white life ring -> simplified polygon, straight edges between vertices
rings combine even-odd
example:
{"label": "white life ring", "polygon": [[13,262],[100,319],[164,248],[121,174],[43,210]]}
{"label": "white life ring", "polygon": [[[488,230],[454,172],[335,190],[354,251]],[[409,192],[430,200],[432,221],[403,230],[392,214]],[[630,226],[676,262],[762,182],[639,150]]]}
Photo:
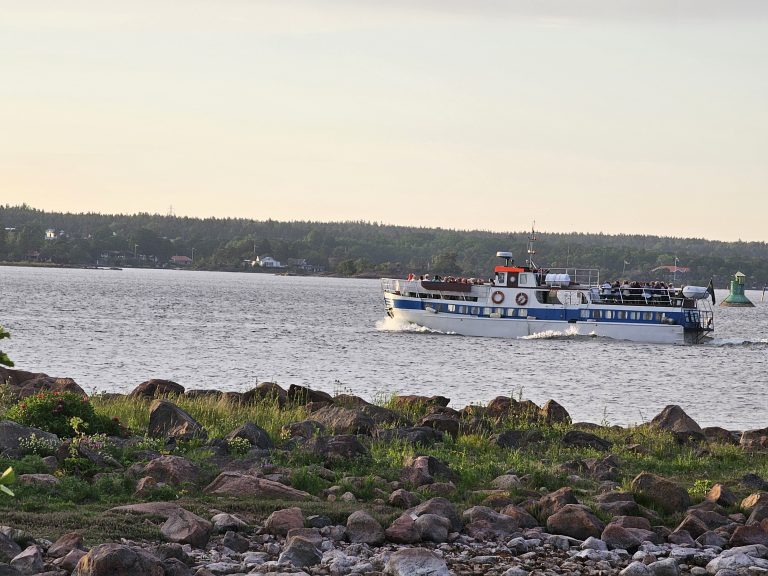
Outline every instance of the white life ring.
{"label": "white life ring", "polygon": [[516,295],[515,299],[516,303],[520,306],[524,306],[527,304],[528,298],[526,294],[521,292]]}
{"label": "white life ring", "polygon": [[492,302],[495,304],[499,304],[503,303],[504,299],[504,295],[503,292],[497,290],[492,293],[491,298]]}

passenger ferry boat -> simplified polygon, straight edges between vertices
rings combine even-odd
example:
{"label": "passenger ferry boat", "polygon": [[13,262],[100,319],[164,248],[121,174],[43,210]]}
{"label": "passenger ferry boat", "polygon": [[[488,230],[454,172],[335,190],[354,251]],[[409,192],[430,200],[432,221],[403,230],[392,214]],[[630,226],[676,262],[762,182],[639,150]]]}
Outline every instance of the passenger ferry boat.
{"label": "passenger ferry boat", "polygon": [[[495,267],[494,276],[488,281],[423,276],[404,279],[381,279],[387,313],[390,317],[438,331],[470,336],[507,337],[515,338],[550,332],[607,337],[615,339],[654,343],[696,344],[710,340],[714,329],[711,299],[714,304],[714,291],[712,287],[686,286],[681,288],[642,286],[636,283],[619,286],[600,282],[599,271],[595,269],[539,269],[530,258],[524,266],[516,266],[511,252],[497,252],[504,263]],[[530,243],[528,253],[534,252]]]}

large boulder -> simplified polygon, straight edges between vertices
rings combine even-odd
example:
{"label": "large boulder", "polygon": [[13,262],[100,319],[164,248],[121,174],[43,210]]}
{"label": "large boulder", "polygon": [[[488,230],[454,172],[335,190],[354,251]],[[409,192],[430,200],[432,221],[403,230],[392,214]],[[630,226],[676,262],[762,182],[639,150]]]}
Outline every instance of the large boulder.
{"label": "large boulder", "polygon": [[651,420],[651,426],[667,431],[671,432],[680,443],[687,443],[692,441],[701,442],[706,441],[706,437],[701,427],[678,405],[668,405],[656,416]]}
{"label": "large boulder", "polygon": [[30,545],[19,554],[11,560],[10,565],[24,575],[32,575],[42,573],[45,569],[41,552],[37,545]]}
{"label": "large boulder", "polygon": [[189,544],[196,548],[204,548],[210,537],[212,530],[212,524],[208,521],[184,509],[180,509],[177,513],[170,515],[160,530],[161,534],[167,541],[182,544]]}
{"label": "large boulder", "polygon": [[20,444],[22,440],[28,441],[30,437],[34,435],[38,439],[44,440],[54,446],[58,445],[60,441],[56,435],[31,427],[27,427],[10,420],[0,421],[0,453],[11,457],[20,456]]}
{"label": "large boulder", "polygon": [[419,528],[416,524],[415,519],[409,514],[406,513],[395,519],[385,531],[385,536],[388,541],[399,544],[413,544],[421,541],[421,533]]}
{"label": "large boulder", "polygon": [[54,558],[60,558],[65,556],[73,550],[84,550],[83,537],[81,533],[77,532],[71,532],[63,535],[54,542],[47,550],[47,556]]}
{"label": "large boulder", "polygon": [[533,429],[520,430],[510,429],[491,436],[490,441],[502,448],[515,449],[525,448],[532,444],[540,442],[544,439],[540,431]]}
{"label": "large boulder", "polygon": [[262,382],[252,389],[242,394],[242,402],[250,404],[256,402],[275,402],[279,407],[283,407],[287,401],[288,395],[287,391],[277,384],[272,382]]}
{"label": "large boulder", "polygon": [[716,482],[705,496],[706,501],[712,502],[724,507],[728,507],[735,506],[738,502],[738,497],[729,489],[724,485]]}
{"label": "large boulder", "polygon": [[278,559],[278,564],[284,564],[288,563],[298,568],[310,567],[319,564],[324,556],[313,540],[302,536],[295,536],[288,539],[284,548]]}
{"label": "large boulder", "polygon": [[297,405],[305,405],[311,403],[324,403],[333,404],[334,401],[331,395],[325,392],[311,389],[307,387],[292,384],[289,388],[286,396],[287,402]]}
{"label": "large boulder", "polygon": [[460,532],[463,526],[463,524],[457,513],[453,504],[444,497],[436,497],[407,510],[405,514],[409,515],[415,519],[420,516],[426,514],[435,514],[448,519],[451,524],[451,531],[456,532]]}
{"label": "large boulder", "polygon": [[626,550],[632,553],[636,551],[642,543],[642,539],[636,535],[634,531],[620,524],[611,522],[604,529],[600,537],[603,542],[605,542],[609,549],[621,549]]}
{"label": "large boulder", "polygon": [[281,427],[281,437],[293,439],[295,438],[304,439],[309,439],[324,434],[326,428],[320,422],[313,420],[304,420],[297,422],[293,422],[286,424]]}
{"label": "large boulder", "polygon": [[407,461],[400,475],[401,480],[416,487],[434,483],[436,480],[455,481],[459,478],[445,463],[432,456],[417,456]]}
{"label": "large boulder", "polygon": [[391,442],[395,440],[401,440],[412,445],[420,445],[426,447],[433,445],[434,443],[443,441],[443,433],[433,428],[424,426],[412,427],[391,428],[381,429],[376,431],[376,437],[385,442]]}
{"label": "large boulder", "polygon": [[442,396],[431,396],[431,397],[416,395],[397,395],[392,398],[392,405],[399,409],[416,409],[424,407],[446,407],[450,402],[449,398]]}
{"label": "large boulder", "polygon": [[463,518],[465,523],[464,530],[470,536],[479,540],[508,539],[510,535],[521,529],[514,517],[497,512],[490,508],[483,506],[475,506],[463,512]]}
{"label": "large boulder", "polygon": [[267,431],[252,422],[246,422],[231,432],[226,436],[226,440],[231,440],[235,438],[242,438],[247,440],[253,447],[270,450],[275,446]]}
{"label": "large boulder", "polygon": [[588,432],[577,430],[569,430],[562,438],[561,443],[565,446],[571,448],[589,448],[600,451],[606,451],[610,449],[612,445],[610,441],[601,438],[594,434]]}
{"label": "large boulder", "polygon": [[418,427],[428,427],[448,434],[455,440],[459,434],[460,422],[458,417],[452,414],[438,413],[432,413],[423,417],[418,423]]}
{"label": "large boulder", "polygon": [[22,551],[22,548],[11,538],[0,531],[0,562],[8,562]]}
{"label": "large boulder", "polygon": [[538,524],[537,520],[522,507],[512,504],[505,506],[501,511],[501,513],[512,518],[520,529],[536,528]]}
{"label": "large boulder", "polygon": [[548,424],[571,424],[571,418],[567,410],[555,401],[553,400],[548,400],[541,408],[539,413],[542,420]]}
{"label": "large boulder", "polygon": [[148,552],[139,548],[135,548],[120,544],[110,543],[96,546],[80,559],[73,575],[74,576],[164,576],[166,572],[163,563],[157,558]]}
{"label": "large boulder", "polygon": [[277,510],[271,513],[265,523],[265,529],[268,533],[281,536],[285,536],[292,530],[303,528],[305,521],[301,508],[295,507]]}
{"label": "large boulder", "polygon": [[49,376],[43,373],[35,373],[7,368],[0,366],[0,382],[4,382],[8,384],[11,392],[16,398],[21,399],[42,392],[71,392],[86,397],[88,396],[83,389],[71,378],[58,378]]}
{"label": "large boulder", "polygon": [[737,526],[733,532],[729,541],[729,547],[735,547],[753,545],[759,545],[768,546],[768,532],[759,524],[752,524],[744,526]]}
{"label": "large boulder", "polygon": [[631,483],[631,487],[633,492],[645,498],[665,513],[672,513],[682,511],[688,508],[691,504],[690,497],[686,489],[680,485],[670,480],[654,474],[643,472],[634,478]]}
{"label": "large boulder", "polygon": [[180,396],[184,394],[185,390],[183,386],[173,381],[161,379],[151,379],[139,384],[128,396],[136,398],[154,399],[159,397]]}
{"label": "large boulder", "polygon": [[591,536],[596,538],[600,538],[605,526],[586,506],[575,504],[567,504],[547,518],[546,525],[548,532],[572,537],[581,540],[585,540]]}
{"label": "large boulder", "polygon": [[157,483],[164,483],[178,486],[184,484],[196,484],[202,478],[202,471],[198,466],[186,458],[178,456],[168,455],[164,455],[152,460],[144,466],[139,475],[145,477],[151,477]]}
{"label": "large boulder", "polygon": [[303,444],[302,448],[306,451],[316,456],[323,458],[327,461],[344,460],[350,460],[361,457],[366,457],[369,453],[368,451],[354,435],[340,435],[336,436],[319,436],[311,438]]}
{"label": "large boulder", "polygon": [[540,498],[538,504],[541,519],[545,519],[552,515],[565,506],[571,504],[578,504],[578,501],[572,488],[568,487],[563,487],[554,492],[545,495]]}
{"label": "large boulder", "polygon": [[322,424],[333,434],[355,434],[370,435],[374,429],[375,425],[373,418],[359,409],[353,409],[332,405],[320,409],[312,413],[312,418]]}
{"label": "large boulder", "polygon": [[761,429],[747,430],[742,433],[739,443],[743,449],[750,451],[761,451],[768,450],[768,427]]}
{"label": "large boulder", "polygon": [[178,440],[189,440],[195,438],[207,439],[207,433],[201,424],[185,411],[169,401],[158,399],[151,404],[148,431],[149,437],[162,438],[174,438]]}
{"label": "large boulder", "polygon": [[371,545],[381,545],[385,540],[385,533],[380,523],[366,512],[362,510],[358,510],[350,515],[347,520],[346,527],[348,537],[351,543],[361,543]]}
{"label": "large boulder", "polygon": [[314,497],[308,493],[265,478],[261,478],[240,472],[228,471],[222,473],[204,489],[204,493],[211,494],[241,496],[253,496],[266,499],[301,500],[310,500]]}

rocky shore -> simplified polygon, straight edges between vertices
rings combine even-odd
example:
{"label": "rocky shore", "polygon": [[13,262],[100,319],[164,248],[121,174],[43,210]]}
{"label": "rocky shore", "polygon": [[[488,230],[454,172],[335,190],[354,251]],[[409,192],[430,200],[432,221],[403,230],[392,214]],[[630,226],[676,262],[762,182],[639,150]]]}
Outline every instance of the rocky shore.
{"label": "rocky shore", "polygon": [[[528,575],[672,575],[755,576],[768,571],[768,430],[734,431],[701,427],[678,406],[668,406],[647,425],[630,429],[572,422],[566,409],[553,400],[540,407],[528,401],[499,396],[487,405],[452,410],[446,397],[395,396],[382,406],[348,394],[331,395],[310,388],[263,383],[244,393],[190,390],[166,379],[143,382],[128,396],[108,395],[88,400],[107,414],[129,407],[146,419],[143,430],[131,425],[124,436],[95,440],[84,434],[68,439],[8,419],[0,421],[0,452],[7,466],[41,468],[17,477],[16,498],[3,498],[0,515],[0,575],[101,576],[276,575],[346,576],[350,574],[523,576]],[[86,395],[72,380],[0,368],[0,376],[15,399],[32,398],[48,390]],[[62,487],[68,483],[77,487],[129,486],[125,497],[94,490],[76,504]],[[211,410],[254,415],[221,435],[209,433],[222,415]],[[119,525],[124,534],[105,541],[98,531],[104,523]],[[46,457],[30,454],[29,447],[44,445],[53,451]],[[73,514],[84,523],[71,530]]]}

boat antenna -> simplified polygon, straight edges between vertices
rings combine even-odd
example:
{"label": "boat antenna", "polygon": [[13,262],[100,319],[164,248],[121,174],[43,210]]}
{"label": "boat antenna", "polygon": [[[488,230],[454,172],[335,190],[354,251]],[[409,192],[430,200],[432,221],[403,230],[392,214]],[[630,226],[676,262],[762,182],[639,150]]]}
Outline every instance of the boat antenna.
{"label": "boat antenna", "polygon": [[528,239],[527,251],[528,257],[526,261],[528,267],[535,270],[537,267],[533,260],[533,255],[537,252],[534,248],[534,244],[537,239],[535,232],[535,219],[532,225],[531,234]]}

